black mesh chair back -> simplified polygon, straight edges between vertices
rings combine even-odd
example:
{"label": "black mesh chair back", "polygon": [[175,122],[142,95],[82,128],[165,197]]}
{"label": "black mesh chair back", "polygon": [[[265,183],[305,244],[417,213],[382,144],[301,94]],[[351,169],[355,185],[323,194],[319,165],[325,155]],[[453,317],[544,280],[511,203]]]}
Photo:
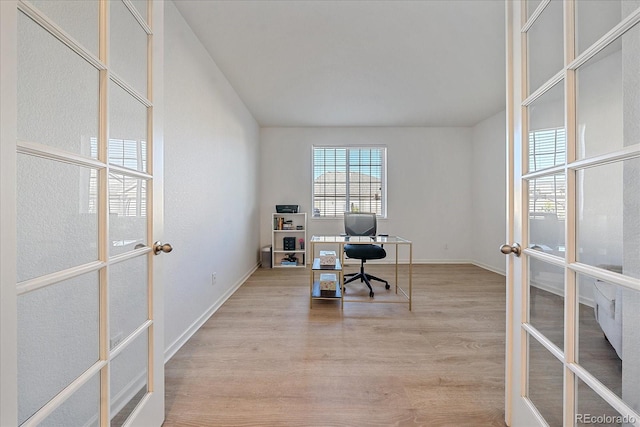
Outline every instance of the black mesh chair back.
{"label": "black mesh chair back", "polygon": [[345,233],[350,236],[375,236],[377,231],[377,219],[375,213],[345,212],[344,217],[344,223]]}
{"label": "black mesh chair back", "polygon": [[[364,271],[364,264],[367,260],[376,259],[381,259],[386,257],[386,252],[382,246],[371,244],[345,244],[344,251],[347,257],[361,260],[360,273],[344,274],[344,285],[358,279],[366,284],[370,291],[369,296],[373,298],[374,294],[370,281],[375,280],[385,283],[385,288],[389,289],[390,287],[387,281],[369,274]],[[349,236],[370,236],[375,237],[377,230],[377,219],[375,213],[352,212],[344,212],[344,219],[345,233]]]}

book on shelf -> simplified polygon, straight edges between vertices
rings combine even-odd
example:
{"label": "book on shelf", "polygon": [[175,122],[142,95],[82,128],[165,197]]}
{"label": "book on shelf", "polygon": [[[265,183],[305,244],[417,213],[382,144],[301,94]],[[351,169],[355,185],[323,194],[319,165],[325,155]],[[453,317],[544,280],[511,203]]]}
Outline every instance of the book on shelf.
{"label": "book on shelf", "polygon": [[293,220],[287,220],[283,217],[274,217],[274,221],[273,228],[275,230],[293,230],[297,228],[298,227],[300,227],[293,224]]}

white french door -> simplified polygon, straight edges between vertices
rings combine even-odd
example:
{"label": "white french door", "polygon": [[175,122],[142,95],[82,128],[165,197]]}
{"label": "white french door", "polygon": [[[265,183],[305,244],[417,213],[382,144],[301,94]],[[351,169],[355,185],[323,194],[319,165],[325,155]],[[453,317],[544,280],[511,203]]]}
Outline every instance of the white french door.
{"label": "white french door", "polygon": [[[514,426],[640,425],[640,2],[635,0],[550,0],[527,1],[507,1],[507,101],[509,166],[509,215],[507,280],[508,284],[506,414],[507,423]],[[516,242],[523,248],[517,257]]]}
{"label": "white french door", "polygon": [[162,148],[161,115],[163,3],[159,1],[105,0],[65,1],[55,0],[1,1],[2,104],[0,112],[2,155],[1,231],[2,235],[1,354],[0,425],[88,426],[161,425],[164,418],[164,379],[161,262],[154,262],[154,243],[162,231]]}

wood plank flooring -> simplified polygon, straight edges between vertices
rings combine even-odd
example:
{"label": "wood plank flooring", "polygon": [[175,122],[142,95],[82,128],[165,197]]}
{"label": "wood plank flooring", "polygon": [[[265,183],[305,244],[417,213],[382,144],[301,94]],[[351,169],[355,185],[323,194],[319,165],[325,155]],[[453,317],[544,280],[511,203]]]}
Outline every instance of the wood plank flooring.
{"label": "wood plank flooring", "polygon": [[[470,265],[418,265],[414,268],[413,312],[404,304],[346,303],[342,311],[337,301],[317,301],[309,308],[309,269],[258,269],[166,365],[166,427],[191,426],[504,426],[505,277]],[[367,272],[391,279],[395,274],[392,266],[368,265]],[[381,283],[373,285],[377,298],[382,299],[386,291]],[[360,292],[361,282],[348,285],[347,294]]]}

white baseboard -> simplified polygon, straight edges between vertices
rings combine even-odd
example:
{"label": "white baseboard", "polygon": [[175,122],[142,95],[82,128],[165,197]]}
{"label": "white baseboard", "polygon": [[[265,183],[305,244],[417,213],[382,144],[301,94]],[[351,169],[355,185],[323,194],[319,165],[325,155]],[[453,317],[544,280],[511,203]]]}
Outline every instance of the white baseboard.
{"label": "white baseboard", "polygon": [[[543,283],[536,282],[533,286],[534,286],[542,290],[563,298],[564,298],[564,287],[561,289],[555,286]],[[578,295],[578,303],[591,307],[595,307],[595,302],[592,298],[588,298],[584,296]]]}
{"label": "white baseboard", "polygon": [[506,270],[497,269],[494,267],[476,261],[472,261],[472,264],[484,269],[495,273],[504,276],[506,276]]}
{"label": "white baseboard", "polygon": [[178,351],[226,301],[229,297],[233,295],[238,288],[259,268],[260,264],[256,262],[256,265],[222,295],[218,300],[198,318],[193,322],[189,328],[182,334],[165,350],[164,355],[165,365]]}

